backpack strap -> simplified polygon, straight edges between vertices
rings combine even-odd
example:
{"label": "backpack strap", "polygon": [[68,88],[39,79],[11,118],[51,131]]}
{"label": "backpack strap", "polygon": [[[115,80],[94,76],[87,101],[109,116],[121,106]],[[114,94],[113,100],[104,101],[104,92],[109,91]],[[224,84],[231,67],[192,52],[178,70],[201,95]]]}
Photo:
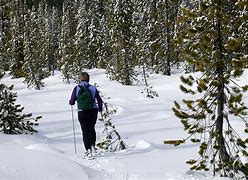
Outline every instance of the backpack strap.
{"label": "backpack strap", "polygon": [[79,88],[86,87],[88,88],[92,85],[88,84],[84,86],[83,86],[79,84],[78,86]]}

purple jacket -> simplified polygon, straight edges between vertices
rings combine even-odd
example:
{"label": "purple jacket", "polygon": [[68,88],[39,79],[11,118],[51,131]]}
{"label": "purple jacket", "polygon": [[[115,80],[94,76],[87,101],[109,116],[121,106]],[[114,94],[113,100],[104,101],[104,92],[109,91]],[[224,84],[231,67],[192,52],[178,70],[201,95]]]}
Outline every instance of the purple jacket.
{"label": "purple jacket", "polygon": [[[90,85],[89,88],[90,92],[91,90],[92,96],[94,100],[93,108],[98,108],[98,111],[101,112],[102,110],[102,106],[103,102],[95,86]],[[89,84],[87,81],[83,81],[73,89],[70,100],[69,99],[69,104],[72,105],[74,105],[77,100],[77,98],[80,88],[79,86],[85,86]],[[95,99],[97,100],[97,105],[95,100]],[[79,111],[81,110],[79,109],[78,109]]]}

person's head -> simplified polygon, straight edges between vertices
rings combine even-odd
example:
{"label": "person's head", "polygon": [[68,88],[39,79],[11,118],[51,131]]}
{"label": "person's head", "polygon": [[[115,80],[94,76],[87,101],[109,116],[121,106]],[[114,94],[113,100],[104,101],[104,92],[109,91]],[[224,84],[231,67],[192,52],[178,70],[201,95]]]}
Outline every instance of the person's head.
{"label": "person's head", "polygon": [[89,82],[90,77],[88,73],[86,72],[81,72],[79,76],[79,77],[81,81],[85,81]]}

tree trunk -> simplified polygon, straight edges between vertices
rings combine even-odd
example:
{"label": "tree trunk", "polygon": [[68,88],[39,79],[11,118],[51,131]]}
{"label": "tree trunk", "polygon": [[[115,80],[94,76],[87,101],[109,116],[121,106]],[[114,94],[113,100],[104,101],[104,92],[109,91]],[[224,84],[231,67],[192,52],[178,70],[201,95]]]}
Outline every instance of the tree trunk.
{"label": "tree trunk", "polygon": [[127,50],[127,53],[125,50],[124,65],[124,70],[125,74],[124,75],[125,77],[124,80],[125,78],[124,82],[125,80],[124,84],[127,85],[131,85],[132,84],[131,81],[131,76],[129,66],[130,59],[128,54],[126,54],[130,51]]}
{"label": "tree trunk", "polygon": [[[217,16],[214,23],[214,28],[218,34],[218,37],[214,43],[214,50],[219,51],[220,56],[216,58],[218,58],[216,66],[217,66],[216,71],[220,84],[217,91],[218,91],[218,97],[217,101],[218,105],[217,111],[216,130],[215,134],[216,136],[216,145],[218,146],[219,154],[220,161],[222,165],[231,169],[232,168],[235,161],[230,155],[227,151],[226,147],[225,140],[223,133],[224,115],[224,108],[226,100],[224,85],[225,86],[224,72],[225,70],[225,60],[223,54],[222,32],[221,27],[221,17]],[[237,167],[236,170],[238,170],[242,172],[248,177],[248,172],[246,167],[242,166],[241,167]],[[220,13],[218,14],[221,14],[222,5],[220,0],[219,0],[217,6],[218,4],[218,10]],[[224,175],[225,177],[227,171],[224,170]]]}
{"label": "tree trunk", "polygon": [[170,76],[171,74],[170,62],[171,60],[171,33],[170,29],[171,23],[170,14],[171,16],[170,12],[171,14],[169,7],[170,9],[168,2],[168,0],[165,1],[166,5],[166,38],[167,42],[166,57],[165,71],[164,74]]}
{"label": "tree trunk", "polygon": [[[218,79],[220,83],[218,89],[217,88],[218,93],[218,97],[217,101],[218,105],[217,111],[216,130],[215,134],[216,136],[216,145],[218,146],[219,150],[219,156],[221,163],[228,162],[230,162],[231,158],[226,149],[224,136],[223,135],[224,112],[225,99],[224,84],[224,70],[225,62],[224,58],[222,54],[222,41],[221,24],[221,20],[219,16],[218,15],[215,19],[214,24],[214,28],[215,30],[218,34],[218,38],[215,40],[214,45],[214,49],[215,51],[219,51],[220,56],[216,58],[218,58],[216,66],[217,66],[216,72],[217,72]],[[218,10],[221,11],[221,3],[219,0],[218,5]]]}
{"label": "tree trunk", "polygon": [[218,103],[218,108],[217,112],[218,114],[216,124],[216,143],[219,148],[219,154],[221,162],[228,162],[230,161],[230,157],[226,149],[224,135],[223,137],[223,132],[224,114],[225,94],[224,89],[224,83],[223,72],[223,68],[219,68],[221,69],[217,69],[217,71],[218,77],[220,81],[220,85],[218,88],[218,94],[219,96],[217,101]]}
{"label": "tree trunk", "polygon": [[[152,27],[150,27],[150,31],[149,34],[150,38],[150,42],[152,42],[157,41],[158,37],[158,34],[156,29],[157,27],[158,26],[153,23],[157,22],[158,18],[157,4],[157,0],[153,0],[151,3],[150,12],[150,22],[153,22]],[[151,64],[150,65],[152,68],[159,63],[156,62],[156,57],[155,59],[157,48],[153,46],[155,45],[150,45],[151,50],[151,54],[150,56],[151,60]]]}

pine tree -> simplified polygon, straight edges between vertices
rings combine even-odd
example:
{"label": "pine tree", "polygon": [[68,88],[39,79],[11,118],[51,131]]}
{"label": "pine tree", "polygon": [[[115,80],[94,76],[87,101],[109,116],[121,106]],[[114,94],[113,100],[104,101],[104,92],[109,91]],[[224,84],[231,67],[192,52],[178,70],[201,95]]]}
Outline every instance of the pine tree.
{"label": "pine tree", "polygon": [[13,54],[12,41],[13,31],[11,27],[12,26],[13,12],[13,4],[12,4],[5,0],[2,0],[0,3],[0,71],[2,72],[6,70],[9,70],[11,62],[13,61]]}
{"label": "pine tree", "polygon": [[75,67],[76,62],[75,59],[76,54],[75,49],[76,49],[75,44],[75,31],[76,27],[75,22],[75,9],[74,11],[75,5],[75,1],[66,0],[64,3],[63,8],[62,27],[61,32],[60,51],[61,60],[60,61],[60,68],[63,74],[64,78],[67,82],[68,83],[70,83],[70,79],[78,77],[77,76],[77,67]]}
{"label": "pine tree", "polygon": [[[31,118],[32,114],[31,113],[27,114],[22,114],[22,112],[24,108],[20,105],[15,103],[17,97],[16,93],[10,92],[13,90],[13,86],[8,87],[1,83],[0,84],[0,132],[2,132],[6,134],[18,134],[29,133],[33,133],[38,132],[33,127],[38,125],[38,121],[41,117],[39,116],[35,118]],[[0,81],[2,77],[2,75],[1,74],[0,77]]]}
{"label": "pine tree", "polygon": [[[191,165],[191,170],[212,170],[214,174],[219,173],[223,176],[226,176],[235,178],[248,177],[248,164],[242,160],[242,157],[248,157],[247,146],[248,142],[248,138],[241,138],[232,125],[231,120],[239,118],[244,122],[244,131],[248,134],[248,124],[247,119],[243,116],[247,115],[247,107],[243,101],[243,93],[248,90],[248,86],[241,86],[237,84],[236,79],[242,75],[247,55],[247,52],[242,51],[247,45],[247,36],[242,36],[243,32],[247,32],[247,26],[243,26],[244,21],[247,16],[245,1],[213,0],[203,0],[195,10],[183,9],[183,19],[191,23],[182,35],[184,46],[184,56],[188,63],[195,65],[196,70],[202,72],[202,76],[195,78],[191,75],[186,77],[182,76],[181,80],[185,85],[180,86],[182,91],[193,95],[198,92],[202,96],[191,99],[184,99],[184,108],[176,101],[173,110],[184,126],[185,130],[189,133],[188,137],[182,140],[168,141],[164,142],[170,144],[179,145],[189,139],[194,143],[201,143],[199,150],[200,159],[194,160],[189,160],[187,163]],[[195,90],[193,85],[197,85]]]}
{"label": "pine tree", "polygon": [[150,73],[152,68],[150,67],[150,63],[148,59],[150,51],[149,46],[149,38],[147,38],[147,26],[149,18],[148,11],[147,11],[149,4],[147,1],[143,1],[135,0],[137,1],[133,1],[134,5],[133,22],[133,36],[135,39],[136,44],[135,45],[136,56],[139,69],[140,67],[141,69],[142,79],[144,82],[144,88],[141,92],[141,93],[145,93],[147,97],[151,98],[158,97],[158,94],[148,82],[149,73]]}
{"label": "pine tree", "polygon": [[89,37],[90,37],[89,28],[90,21],[89,16],[89,3],[91,3],[87,0],[83,0],[85,1],[80,1],[79,6],[77,17],[78,20],[77,31],[75,35],[75,40],[76,56],[75,60],[77,68],[75,68],[77,72],[83,71],[81,70],[84,68],[90,68],[91,64],[89,43],[90,42]]}
{"label": "pine tree", "polygon": [[4,72],[4,48],[3,49],[4,43],[4,39],[3,24],[3,14],[4,2],[1,1],[0,8],[0,74]]}
{"label": "pine tree", "polygon": [[103,66],[101,67],[106,67],[105,62],[105,60],[107,57],[106,53],[108,53],[108,34],[108,30],[106,22],[107,8],[107,2],[104,0],[93,0],[95,1],[91,1],[90,12],[90,24],[89,28],[90,38],[89,44],[90,54],[91,66],[94,67],[98,67],[98,65]]}
{"label": "pine tree", "polygon": [[110,31],[110,37],[111,57],[108,64],[107,72],[110,76],[111,79],[116,80],[126,85],[131,85],[135,77],[134,67],[137,64],[135,48],[135,38],[133,35],[133,16],[134,8],[132,1],[128,0],[117,1],[112,3],[109,7],[111,10],[110,14],[108,18],[108,22]]}
{"label": "pine tree", "polygon": [[51,5],[49,6],[47,6],[47,13],[46,11],[48,22],[48,29],[49,41],[48,60],[47,65],[51,73],[54,74],[54,71],[58,69],[58,63],[60,58],[59,55],[59,45],[61,30],[61,14],[57,8]]}
{"label": "pine tree", "polygon": [[148,55],[150,51],[149,43],[150,43],[148,38],[147,37],[147,30],[149,21],[148,14],[148,5],[150,4],[145,1],[141,1],[137,0],[132,2],[134,2],[134,7],[133,20],[134,24],[133,31],[136,41],[136,52],[137,52],[136,56],[138,60],[138,62],[137,62],[139,66],[146,66],[146,68],[149,68],[153,64],[149,58]]}
{"label": "pine tree", "polygon": [[100,21],[99,22],[99,27],[100,35],[99,33],[100,38],[99,48],[99,52],[100,56],[97,61],[98,61],[98,67],[106,69],[107,68],[107,64],[109,60],[109,57],[111,57],[111,48],[109,44],[110,40],[110,36],[109,35],[110,31],[109,27],[107,23],[108,16],[110,12],[108,8],[108,2],[103,0],[100,0],[98,8],[100,13],[98,15]]}
{"label": "pine tree", "polygon": [[176,57],[175,57],[178,64],[182,64],[186,73],[195,72],[195,68],[194,64],[191,64],[186,61],[185,60],[184,54],[183,52],[185,48],[185,44],[181,43],[183,42],[183,36],[181,36],[181,35],[185,29],[187,29],[188,26],[190,26],[191,21],[187,21],[185,16],[182,15],[182,9],[187,8],[192,10],[198,7],[198,5],[199,1],[182,0],[180,7],[178,7],[178,15],[176,19],[175,20],[175,27],[173,39],[173,49],[174,47]]}
{"label": "pine tree", "polygon": [[23,67],[24,59],[24,38],[23,40],[24,34],[24,17],[26,9],[25,2],[24,0],[17,1],[13,0],[11,0],[9,4],[11,7],[11,25],[8,29],[9,32],[11,32],[11,39],[10,44],[8,47],[9,49],[7,50],[9,58],[10,58],[10,67],[11,75],[14,77],[23,77],[24,75]]}
{"label": "pine tree", "polygon": [[179,63],[178,60],[178,56],[177,58],[178,53],[177,53],[174,45],[173,44],[173,36],[175,35],[176,21],[176,20],[178,16],[180,4],[181,4],[182,0],[165,0],[166,22],[166,44],[165,61],[165,70],[164,74],[169,75],[171,75],[171,66],[177,64],[175,63]]}
{"label": "pine tree", "polygon": [[76,41],[75,43],[77,48],[76,53],[77,54],[76,61],[80,72],[84,68],[89,68],[87,69],[98,67],[105,68],[107,63],[108,55],[108,28],[106,23],[107,9],[107,2],[103,0],[97,0],[88,1],[90,0],[79,1],[79,8],[77,17],[78,21],[77,31],[76,36]]}
{"label": "pine tree", "polygon": [[164,21],[164,12],[159,11],[160,6],[159,5],[159,1],[157,0],[151,0],[153,1],[148,1],[145,9],[147,12],[147,27],[145,32],[146,36],[145,38],[148,45],[147,56],[149,64],[150,67],[156,72],[157,72],[161,71],[160,60],[162,59],[163,49],[161,43],[161,39],[164,39],[164,35],[161,29],[164,28],[164,24],[162,21],[162,26],[160,21],[159,20],[160,16]]}
{"label": "pine tree", "polygon": [[26,14],[25,17],[25,22],[24,45],[24,58],[25,62],[23,66],[23,68],[25,72],[25,82],[26,82],[28,86],[34,86],[36,90],[40,90],[44,85],[45,84],[41,81],[49,75],[49,71],[47,67],[46,67],[48,56],[48,48],[49,44],[48,37],[48,33],[46,21],[44,15],[42,15],[41,5],[40,3],[38,11],[35,10],[34,7],[32,9],[28,9]]}
{"label": "pine tree", "polygon": [[161,72],[166,75],[171,75],[171,66],[175,63],[176,59],[176,55],[173,44],[172,38],[174,34],[175,27],[175,23],[178,12],[178,8],[181,2],[182,1],[158,0],[154,0],[150,1],[141,2],[137,1],[138,4],[142,4],[141,7],[143,7],[143,16],[139,16],[143,19],[141,26],[137,27],[142,31],[138,34],[142,37],[143,41],[140,41],[141,45],[145,47],[142,48],[146,58],[147,63],[156,73]]}
{"label": "pine tree", "polygon": [[153,7],[154,11],[158,13],[157,16],[157,22],[153,25],[155,25],[155,29],[156,31],[152,33],[155,34],[157,30],[158,34],[159,32],[159,38],[157,39],[157,43],[155,47],[157,46],[157,52],[155,56],[158,62],[158,67],[157,71],[161,71],[164,75],[171,75],[171,66],[176,64],[177,63],[177,57],[176,50],[174,47],[172,39],[174,35],[175,31],[175,24],[178,14],[179,7],[181,3],[181,0],[158,0],[155,7]]}
{"label": "pine tree", "polygon": [[88,60],[87,65],[90,69],[91,68],[97,67],[97,62],[99,57],[101,57],[100,53],[99,52],[99,48],[101,44],[101,34],[100,25],[102,9],[103,8],[99,7],[100,3],[102,3],[102,1],[97,0],[93,0],[89,1],[89,0],[87,2],[88,7],[86,7],[87,18],[87,22],[86,26],[88,33],[88,37],[85,39],[88,39]]}

